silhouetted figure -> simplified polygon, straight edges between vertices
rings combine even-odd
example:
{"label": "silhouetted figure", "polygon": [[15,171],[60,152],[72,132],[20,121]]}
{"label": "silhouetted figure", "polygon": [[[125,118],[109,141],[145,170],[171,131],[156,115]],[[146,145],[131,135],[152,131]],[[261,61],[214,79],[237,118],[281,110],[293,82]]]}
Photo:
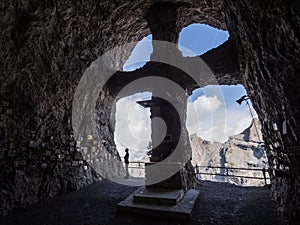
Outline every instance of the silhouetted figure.
{"label": "silhouetted figure", "polygon": [[126,153],[124,157],[126,171],[126,175],[125,178],[129,178],[129,172],[128,168],[129,164],[129,150],[127,147],[125,150]]}

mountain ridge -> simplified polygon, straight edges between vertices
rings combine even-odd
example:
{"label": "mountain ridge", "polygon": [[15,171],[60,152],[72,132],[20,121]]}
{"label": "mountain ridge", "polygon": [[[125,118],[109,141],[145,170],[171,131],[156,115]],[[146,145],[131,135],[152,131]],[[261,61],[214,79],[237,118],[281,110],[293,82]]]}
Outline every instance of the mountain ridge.
{"label": "mountain ridge", "polygon": [[[211,167],[230,167],[251,169],[252,168],[262,168],[267,167],[267,159],[264,150],[262,141],[261,126],[259,120],[255,118],[252,122],[249,127],[239,134],[231,136],[228,139],[225,143],[213,142],[206,141],[194,134],[190,136],[190,142],[192,150],[192,164],[204,167],[205,171],[209,170],[214,173],[222,173],[221,169],[208,169]],[[216,181],[224,181],[240,185],[264,185],[264,181],[260,180],[241,178],[222,176],[210,176],[202,175],[201,178]],[[232,171],[232,173],[236,175],[262,177],[262,172],[258,171],[246,171],[242,172],[240,171],[236,172]]]}

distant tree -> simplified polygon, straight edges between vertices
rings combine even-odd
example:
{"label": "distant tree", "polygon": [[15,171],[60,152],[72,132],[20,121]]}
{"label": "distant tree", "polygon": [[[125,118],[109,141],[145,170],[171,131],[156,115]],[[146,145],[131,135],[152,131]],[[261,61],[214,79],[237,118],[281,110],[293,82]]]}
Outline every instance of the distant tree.
{"label": "distant tree", "polygon": [[150,140],[146,148],[149,150],[152,150],[152,142]]}
{"label": "distant tree", "polygon": [[149,150],[147,153],[148,156],[151,157],[152,151],[152,143],[150,140],[146,148],[148,149],[146,150]]}

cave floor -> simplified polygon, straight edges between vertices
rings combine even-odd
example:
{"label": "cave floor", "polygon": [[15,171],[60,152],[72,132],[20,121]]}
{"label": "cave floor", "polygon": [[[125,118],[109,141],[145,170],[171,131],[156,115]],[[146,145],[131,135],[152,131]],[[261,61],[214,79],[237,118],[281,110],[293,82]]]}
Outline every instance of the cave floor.
{"label": "cave floor", "polygon": [[168,225],[185,224],[189,225],[214,224],[221,224],[264,225],[275,225],[283,224],[280,218],[280,214],[276,209],[274,202],[270,199],[270,191],[268,187],[241,187],[226,183],[219,183],[207,181],[202,181],[198,187],[200,193],[194,209],[190,222],[182,222],[174,220],[157,218],[150,218],[133,215],[129,215],[121,214],[116,211],[118,203],[124,199],[130,194],[138,188],[113,183],[107,180],[103,180],[95,183],[79,191],[70,192],[57,196],[50,200],[24,209],[16,210],[8,216],[0,217],[0,225],[16,225],[20,224],[33,225],[95,225],[93,224],[102,225]]}

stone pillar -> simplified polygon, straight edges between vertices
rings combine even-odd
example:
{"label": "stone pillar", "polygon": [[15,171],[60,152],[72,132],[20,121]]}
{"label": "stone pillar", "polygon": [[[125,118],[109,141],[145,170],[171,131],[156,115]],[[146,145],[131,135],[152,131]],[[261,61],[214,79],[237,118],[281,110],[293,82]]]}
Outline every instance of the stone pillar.
{"label": "stone pillar", "polygon": [[[154,147],[150,160],[152,162],[160,162],[168,158],[170,162],[170,166],[180,166],[180,163],[187,162],[183,169],[178,169],[179,172],[175,174],[170,178],[153,186],[161,187],[178,188],[182,188],[186,190],[195,186],[195,175],[190,161],[191,155],[191,150],[188,138],[188,133],[185,127],[187,94],[186,96],[178,96],[180,93],[172,93],[175,100],[177,96],[181,101],[176,102],[177,106],[177,109],[170,103],[163,99],[154,97],[151,101],[151,118],[159,117],[165,121],[167,128],[166,136],[162,139],[159,134],[160,127],[157,127],[157,124],[152,122],[152,142]],[[178,43],[179,33],[182,28],[177,26],[177,10],[178,6],[174,3],[168,2],[161,2],[151,6],[146,15],[146,19],[153,35],[153,52],[150,58],[168,57],[174,59],[174,63],[181,57],[181,53],[178,48],[166,47],[165,48],[155,41],[164,41],[176,44]],[[157,75],[161,74],[163,78],[164,74],[173,71],[167,64],[166,67],[159,70]],[[172,153],[176,147],[181,149],[179,154],[172,154]],[[184,140],[183,143],[178,143],[181,135]],[[146,184],[149,179],[149,176],[147,180],[147,168],[146,171]]]}
{"label": "stone pillar", "polygon": [[[151,152],[150,163],[146,164],[146,169],[145,173],[146,179],[146,185],[150,187],[164,188],[173,189],[183,189],[184,187],[181,176],[180,169],[182,162],[184,162],[183,154],[178,154],[174,157],[169,157],[173,152],[178,144],[180,137],[182,123],[181,125],[180,117],[177,111],[173,105],[169,102],[161,98],[157,97],[151,97],[153,98],[149,101],[138,102],[145,107],[150,107],[151,119],[159,117],[165,122],[166,128],[166,134],[162,133],[163,128],[161,123],[156,120],[152,120],[151,126],[152,128],[152,133],[151,135],[152,143],[154,147]],[[153,163],[162,162],[160,161],[164,161],[164,163],[159,165],[160,169],[159,170],[160,173],[166,173],[167,176],[172,170],[179,171],[169,178],[165,180],[158,183],[153,184],[153,180],[162,174],[157,174],[156,170],[149,169]]]}

